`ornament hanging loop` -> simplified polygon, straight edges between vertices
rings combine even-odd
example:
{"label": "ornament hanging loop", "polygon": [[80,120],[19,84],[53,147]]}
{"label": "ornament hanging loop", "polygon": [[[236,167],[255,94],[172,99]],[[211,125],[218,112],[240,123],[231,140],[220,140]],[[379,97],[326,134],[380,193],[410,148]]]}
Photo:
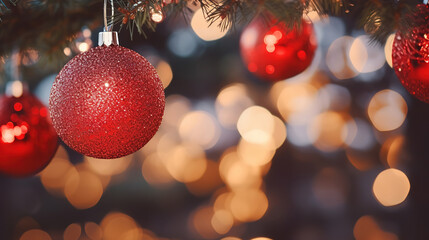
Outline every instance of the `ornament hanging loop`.
{"label": "ornament hanging loop", "polygon": [[104,0],[103,16],[104,18],[104,30],[105,32],[109,32],[112,31],[113,27],[114,17],[114,5],[113,0],[110,0],[111,8],[111,17],[110,24],[108,24],[107,17],[107,0]]}
{"label": "ornament hanging loop", "polygon": [[105,46],[115,45],[119,45],[118,34],[117,32],[113,31],[112,32],[113,27],[114,17],[114,7],[113,0],[110,0],[111,6],[111,19],[110,24],[108,24],[107,17],[107,0],[104,0],[104,7],[103,11],[104,19],[104,27],[103,32],[99,33],[98,45],[100,46],[107,45]]}

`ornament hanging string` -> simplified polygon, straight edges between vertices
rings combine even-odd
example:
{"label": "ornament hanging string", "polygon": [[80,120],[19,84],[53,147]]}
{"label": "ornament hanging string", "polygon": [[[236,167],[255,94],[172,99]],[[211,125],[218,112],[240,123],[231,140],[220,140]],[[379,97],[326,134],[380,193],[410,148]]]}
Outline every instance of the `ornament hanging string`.
{"label": "ornament hanging string", "polygon": [[105,32],[109,32],[112,31],[113,27],[114,17],[114,5],[113,0],[110,0],[111,8],[111,21],[109,25],[108,26],[107,15],[107,0],[104,0],[104,30]]}

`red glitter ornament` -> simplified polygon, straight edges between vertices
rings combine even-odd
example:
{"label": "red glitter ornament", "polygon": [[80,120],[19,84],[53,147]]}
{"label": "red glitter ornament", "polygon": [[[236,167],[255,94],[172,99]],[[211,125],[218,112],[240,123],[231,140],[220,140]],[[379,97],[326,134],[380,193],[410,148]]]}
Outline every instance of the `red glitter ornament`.
{"label": "red glitter ornament", "polygon": [[397,32],[393,43],[392,56],[393,67],[402,84],[407,90],[410,93],[422,101],[429,103],[429,6],[421,4],[417,6],[417,10],[411,17],[415,27],[404,32],[399,31]]}
{"label": "red glitter ornament", "polygon": [[279,23],[274,18],[269,22],[261,18],[257,18],[246,27],[241,36],[240,42],[241,54],[244,61],[249,71],[262,79],[273,81],[283,80],[294,76],[304,71],[312,62],[317,46],[317,42],[312,25],[303,20],[302,25],[300,29],[296,28],[289,30],[284,23]]}
{"label": "red glitter ornament", "polygon": [[52,118],[54,127],[62,140],[74,150],[88,156],[107,159],[118,158],[133,153],[145,145],[156,133],[161,123],[165,104],[165,98],[162,84],[154,68],[144,57],[129,49],[115,45],[107,46],[103,45],[92,49],[77,56],[67,63],[60,72],[55,81],[52,88],[49,101],[49,108]]}
{"label": "red glitter ornament", "polygon": [[32,175],[42,170],[50,161],[54,155],[58,146],[58,138],[49,118],[47,109],[35,96],[25,93],[19,98],[4,95],[0,96],[0,172],[16,177],[20,177]]}

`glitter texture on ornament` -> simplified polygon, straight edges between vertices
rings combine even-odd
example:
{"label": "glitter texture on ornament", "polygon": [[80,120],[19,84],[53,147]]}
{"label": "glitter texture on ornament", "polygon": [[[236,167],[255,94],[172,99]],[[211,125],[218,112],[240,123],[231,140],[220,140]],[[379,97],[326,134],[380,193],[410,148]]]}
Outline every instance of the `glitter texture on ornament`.
{"label": "glitter texture on ornament", "polygon": [[107,46],[103,45],[92,49],[75,57],[65,65],[57,77],[53,85],[50,96],[49,108],[53,120],[53,124],[59,136],[68,146],[85,155],[97,158],[111,159],[128,155],[140,149],[155,135],[162,121],[165,103],[163,87],[154,67],[143,57],[130,49],[115,45]]}

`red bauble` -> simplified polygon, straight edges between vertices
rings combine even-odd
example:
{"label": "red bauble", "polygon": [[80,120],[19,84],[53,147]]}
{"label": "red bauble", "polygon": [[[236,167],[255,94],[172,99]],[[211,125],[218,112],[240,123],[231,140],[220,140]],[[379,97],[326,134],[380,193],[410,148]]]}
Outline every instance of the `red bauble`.
{"label": "red bauble", "polygon": [[32,175],[40,171],[48,164],[54,155],[58,146],[58,138],[49,118],[47,108],[35,97],[25,92],[21,97],[18,98],[11,96],[0,95],[0,172],[13,176],[19,177]]}
{"label": "red bauble", "polygon": [[265,19],[257,18],[246,27],[241,36],[240,42],[241,54],[244,61],[249,71],[253,73],[260,78],[271,81],[283,80],[294,76],[304,71],[312,62],[317,46],[317,42],[312,25],[303,20],[301,28],[296,28],[289,30],[284,23],[280,23],[275,20],[268,22]]}
{"label": "red bauble", "polygon": [[108,159],[121,157],[133,153],[145,145],[156,133],[161,123],[165,104],[165,98],[162,84],[155,69],[144,57],[129,49],[115,45],[107,46],[103,45],[92,49],[77,56],[67,63],[60,72],[55,81],[52,88],[49,101],[49,108],[55,129],[62,140],[73,149],[83,154],[91,157]]}
{"label": "red bauble", "polygon": [[393,67],[402,84],[409,92],[420,100],[429,103],[429,6],[421,4],[417,6],[417,12],[412,17],[416,27],[409,29],[407,33],[397,32],[393,43],[392,56]]}

